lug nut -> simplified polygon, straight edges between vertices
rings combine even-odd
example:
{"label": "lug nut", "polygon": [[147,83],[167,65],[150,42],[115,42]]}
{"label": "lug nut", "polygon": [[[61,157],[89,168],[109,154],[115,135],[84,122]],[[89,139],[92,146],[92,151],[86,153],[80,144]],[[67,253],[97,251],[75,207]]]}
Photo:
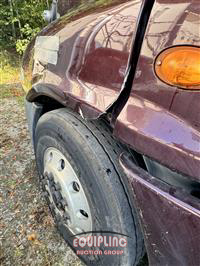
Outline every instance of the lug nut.
{"label": "lug nut", "polygon": [[62,209],[62,205],[59,201],[56,206],[57,206],[58,209]]}
{"label": "lug nut", "polygon": [[62,218],[60,214],[58,213],[55,218],[56,218],[56,221],[59,222],[63,219]]}
{"label": "lug nut", "polygon": [[56,191],[54,186],[52,186],[51,185],[50,190],[53,195],[55,192]]}
{"label": "lug nut", "polygon": [[45,172],[43,176],[44,178],[48,178],[48,172]]}
{"label": "lug nut", "polygon": [[61,199],[60,204],[61,202],[62,207],[64,208],[68,206],[67,200],[65,199]]}
{"label": "lug nut", "polygon": [[54,181],[54,177],[52,173],[51,172],[48,176],[49,181]]}
{"label": "lug nut", "polygon": [[53,193],[52,192],[52,197],[55,204],[58,208],[62,206],[61,205],[60,202],[62,197],[60,193],[56,191]]}
{"label": "lug nut", "polygon": [[48,182],[45,178],[44,180],[43,178],[42,183],[44,186],[49,184],[48,183]]}
{"label": "lug nut", "polygon": [[54,204],[52,203],[50,203],[49,206],[51,210],[54,210],[55,208]]}
{"label": "lug nut", "polygon": [[57,183],[54,185],[56,190],[59,191],[61,190],[61,186],[60,183]]}
{"label": "lug nut", "polygon": [[59,201],[60,201],[62,197],[60,193],[57,191],[55,191],[54,194],[58,202]]}
{"label": "lug nut", "polygon": [[66,220],[70,220],[70,216],[69,213],[65,212],[63,215],[63,218]]}

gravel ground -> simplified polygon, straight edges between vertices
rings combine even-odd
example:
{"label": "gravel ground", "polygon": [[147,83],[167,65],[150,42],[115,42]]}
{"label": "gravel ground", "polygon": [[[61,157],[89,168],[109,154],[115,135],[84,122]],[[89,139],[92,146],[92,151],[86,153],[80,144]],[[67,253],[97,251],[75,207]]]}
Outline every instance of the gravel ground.
{"label": "gravel ground", "polygon": [[43,200],[38,190],[37,183],[37,175],[34,158],[32,150],[31,143],[28,133],[24,110],[22,90],[18,87],[1,86],[0,89],[0,265],[12,265],[16,266],[20,265],[83,265],[76,256],[62,239],[54,226],[53,221]]}

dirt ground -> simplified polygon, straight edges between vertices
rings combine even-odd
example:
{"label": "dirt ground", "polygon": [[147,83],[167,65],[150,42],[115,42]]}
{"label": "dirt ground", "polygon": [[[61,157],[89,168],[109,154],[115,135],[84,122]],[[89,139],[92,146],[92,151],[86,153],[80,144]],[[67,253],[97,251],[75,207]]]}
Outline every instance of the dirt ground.
{"label": "dirt ground", "polygon": [[45,203],[42,198],[37,186],[37,175],[31,143],[28,133],[23,104],[24,97],[22,91],[18,85],[11,88],[7,85],[0,87],[0,265],[12,265],[16,266],[20,265],[40,265],[44,266],[49,265],[83,265],[80,261],[62,239],[56,230]]}

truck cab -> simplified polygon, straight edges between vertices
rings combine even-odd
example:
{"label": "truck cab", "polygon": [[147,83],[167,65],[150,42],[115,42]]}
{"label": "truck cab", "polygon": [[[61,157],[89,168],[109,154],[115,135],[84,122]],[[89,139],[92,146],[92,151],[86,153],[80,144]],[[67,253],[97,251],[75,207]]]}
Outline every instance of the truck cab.
{"label": "truck cab", "polygon": [[[200,265],[199,233],[200,227],[200,41],[200,3],[196,0],[135,0],[133,1],[113,1],[106,5],[98,1],[90,1],[77,12],[72,11],[58,18],[56,7],[52,21],[29,44],[24,54],[22,68],[23,86],[26,93],[26,112],[37,164],[39,180],[50,210],[61,235],[87,265],[137,265],[147,250],[149,265]],[[121,255],[96,254],[91,251],[105,251],[105,246],[93,247],[76,247],[73,240],[88,236],[121,237],[126,237],[126,247],[109,247],[113,250],[124,251]]]}

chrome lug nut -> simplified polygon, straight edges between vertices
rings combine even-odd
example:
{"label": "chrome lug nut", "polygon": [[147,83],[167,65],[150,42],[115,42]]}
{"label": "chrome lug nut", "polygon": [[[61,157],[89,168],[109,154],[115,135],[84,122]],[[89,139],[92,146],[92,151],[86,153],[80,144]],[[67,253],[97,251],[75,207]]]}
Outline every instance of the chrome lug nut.
{"label": "chrome lug nut", "polygon": [[57,222],[58,222],[58,223],[62,221],[62,218],[60,214],[58,212],[55,217]]}
{"label": "chrome lug nut", "polygon": [[68,205],[67,200],[63,198],[64,199],[60,199],[62,200],[60,201],[63,208],[67,207]]}
{"label": "chrome lug nut", "polygon": [[54,186],[57,191],[60,191],[61,190],[61,186],[60,183],[56,183]]}
{"label": "chrome lug nut", "polygon": [[48,182],[45,178],[44,180],[43,178],[42,183],[44,186],[49,184],[48,183]]}
{"label": "chrome lug nut", "polygon": [[54,181],[54,177],[52,173],[51,172],[48,176],[49,181]]}
{"label": "chrome lug nut", "polygon": [[48,172],[45,172],[43,176],[43,178],[48,178]]}
{"label": "chrome lug nut", "polygon": [[66,220],[70,220],[70,216],[68,212],[66,212],[63,214],[63,218]]}
{"label": "chrome lug nut", "polygon": [[51,185],[50,190],[52,194],[52,196],[55,192],[56,191],[54,186],[52,186]]}

